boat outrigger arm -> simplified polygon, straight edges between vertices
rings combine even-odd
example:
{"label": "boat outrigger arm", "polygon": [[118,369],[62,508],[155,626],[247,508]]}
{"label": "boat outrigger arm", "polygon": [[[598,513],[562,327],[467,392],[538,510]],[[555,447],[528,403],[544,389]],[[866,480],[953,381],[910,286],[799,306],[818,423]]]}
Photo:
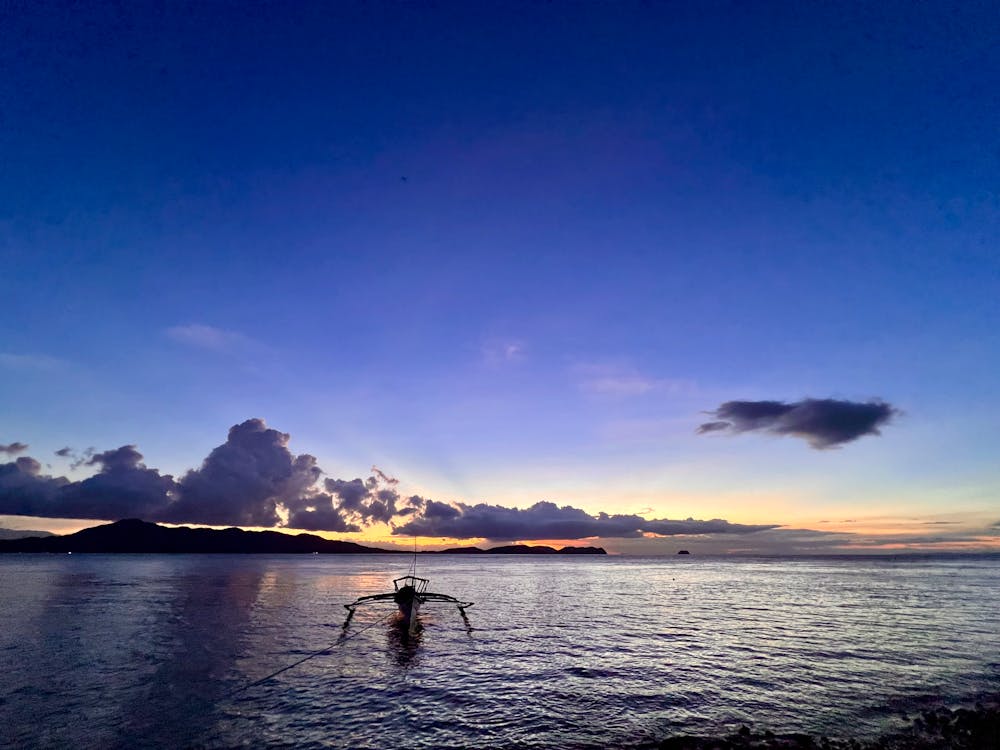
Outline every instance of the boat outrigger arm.
{"label": "boat outrigger arm", "polygon": [[412,575],[408,575],[393,580],[394,591],[390,592],[360,597],[353,602],[343,606],[349,611],[348,622],[353,615],[356,607],[361,605],[389,601],[396,603],[405,623],[413,626],[416,622],[416,615],[421,605],[425,603],[451,603],[456,605],[463,616],[467,607],[473,606],[473,602],[465,602],[448,595],[430,592],[426,591],[429,580]]}

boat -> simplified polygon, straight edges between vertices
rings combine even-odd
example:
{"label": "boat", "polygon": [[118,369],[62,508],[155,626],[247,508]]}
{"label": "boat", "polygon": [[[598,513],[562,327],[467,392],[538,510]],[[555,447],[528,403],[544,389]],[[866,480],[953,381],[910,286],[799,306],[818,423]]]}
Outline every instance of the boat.
{"label": "boat", "polygon": [[422,605],[428,603],[454,603],[465,620],[465,608],[473,606],[473,602],[460,601],[453,596],[426,591],[430,580],[416,576],[414,571],[393,580],[394,591],[385,593],[363,596],[344,606],[349,612],[345,628],[353,616],[355,609],[362,605],[392,601],[398,606],[401,624],[412,633],[418,626],[417,616]]}

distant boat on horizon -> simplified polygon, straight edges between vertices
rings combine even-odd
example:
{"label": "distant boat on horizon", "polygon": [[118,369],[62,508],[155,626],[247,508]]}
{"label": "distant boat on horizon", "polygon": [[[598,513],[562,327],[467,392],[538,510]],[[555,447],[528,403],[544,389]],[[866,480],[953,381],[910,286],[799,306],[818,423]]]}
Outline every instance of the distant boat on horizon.
{"label": "distant boat on horizon", "polygon": [[679,555],[690,555],[691,553],[687,550],[680,550],[676,553]]}

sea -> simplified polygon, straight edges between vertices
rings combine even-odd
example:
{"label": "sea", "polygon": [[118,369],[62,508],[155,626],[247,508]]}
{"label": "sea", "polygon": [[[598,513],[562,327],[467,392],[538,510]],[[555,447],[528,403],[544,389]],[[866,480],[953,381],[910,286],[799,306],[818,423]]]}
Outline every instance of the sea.
{"label": "sea", "polygon": [[185,747],[406,748],[637,748],[677,734],[721,736],[746,724],[755,730],[869,739],[903,724],[924,707],[965,705],[1000,692],[1000,556],[790,558],[443,555],[420,555],[416,573],[431,580],[430,590],[475,602],[465,619],[454,605],[426,605],[414,634],[399,624],[391,604],[361,608],[344,629],[347,601],[387,590],[412,560],[404,555],[0,555],[0,746],[23,748],[181,748]]}

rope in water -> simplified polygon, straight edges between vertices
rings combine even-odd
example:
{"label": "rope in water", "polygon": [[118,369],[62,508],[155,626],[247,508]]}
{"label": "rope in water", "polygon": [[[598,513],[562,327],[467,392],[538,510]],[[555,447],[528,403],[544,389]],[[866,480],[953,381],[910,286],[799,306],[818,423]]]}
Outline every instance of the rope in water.
{"label": "rope in water", "polygon": [[240,687],[224,695],[221,699],[226,700],[247,690],[260,685],[285,672],[311,659],[324,654],[347,641],[360,635],[367,630],[376,626],[390,618],[395,613],[391,612],[348,635],[343,632],[336,640],[325,647],[313,652],[298,660],[264,677]]}

